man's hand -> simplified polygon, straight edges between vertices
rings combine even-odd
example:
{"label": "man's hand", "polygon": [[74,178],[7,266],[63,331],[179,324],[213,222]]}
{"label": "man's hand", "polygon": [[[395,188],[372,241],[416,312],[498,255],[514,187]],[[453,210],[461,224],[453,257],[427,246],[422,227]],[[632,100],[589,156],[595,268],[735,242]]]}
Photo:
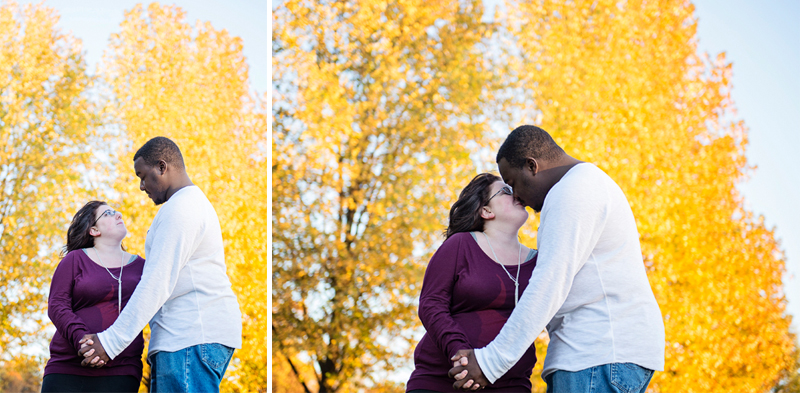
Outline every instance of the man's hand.
{"label": "man's hand", "polygon": [[483,374],[472,349],[467,350],[459,350],[451,359],[454,363],[454,367],[449,370],[448,376],[457,380],[453,385],[454,389],[467,390],[475,390],[482,389],[490,384]]}
{"label": "man's hand", "polygon": [[80,340],[81,348],[78,353],[80,356],[84,357],[81,365],[85,367],[87,366],[95,368],[101,367],[107,364],[110,360],[101,344],[99,339],[96,334],[87,334]]}

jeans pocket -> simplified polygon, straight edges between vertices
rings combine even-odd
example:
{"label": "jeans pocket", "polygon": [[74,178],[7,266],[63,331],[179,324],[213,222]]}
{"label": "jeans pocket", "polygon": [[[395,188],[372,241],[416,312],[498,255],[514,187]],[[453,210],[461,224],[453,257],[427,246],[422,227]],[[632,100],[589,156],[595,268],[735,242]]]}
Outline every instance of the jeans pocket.
{"label": "jeans pocket", "polygon": [[227,366],[234,350],[233,349],[218,343],[213,343],[209,344],[202,344],[200,345],[202,361],[216,371],[220,371]]}
{"label": "jeans pocket", "polygon": [[642,367],[632,363],[611,363],[611,380],[612,384],[623,393],[638,393],[648,385],[654,371]]}

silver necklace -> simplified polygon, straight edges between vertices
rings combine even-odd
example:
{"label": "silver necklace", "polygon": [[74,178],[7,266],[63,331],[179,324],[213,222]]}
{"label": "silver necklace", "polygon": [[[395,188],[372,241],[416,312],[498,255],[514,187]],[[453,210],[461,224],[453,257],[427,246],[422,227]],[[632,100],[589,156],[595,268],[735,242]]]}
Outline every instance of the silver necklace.
{"label": "silver necklace", "polygon": [[514,283],[515,285],[515,306],[518,302],[519,296],[519,275],[521,263],[521,250],[522,246],[521,243],[519,244],[518,259],[518,268],[516,274],[516,279],[513,277],[511,275],[505,267],[499,260],[496,255],[494,251],[487,235],[483,232],[484,237],[485,237],[496,262],[500,265]]}
{"label": "silver necklace", "polygon": [[101,259],[98,252],[95,247],[93,247],[99,262],[111,276],[115,280],[118,282],[118,314],[121,314],[122,285],[122,276],[124,268],[124,260],[125,252],[122,253],[121,264],[121,268],[119,277],[114,276],[110,271],[104,264]]}

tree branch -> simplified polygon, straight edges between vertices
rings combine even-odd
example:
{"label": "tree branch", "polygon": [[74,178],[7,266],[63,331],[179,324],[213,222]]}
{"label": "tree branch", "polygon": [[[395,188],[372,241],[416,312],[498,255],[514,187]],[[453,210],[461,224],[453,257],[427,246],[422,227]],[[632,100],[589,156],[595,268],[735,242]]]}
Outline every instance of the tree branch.
{"label": "tree branch", "polygon": [[[284,356],[289,364],[292,370],[300,383],[303,387],[306,393],[311,393],[299,372],[290,358],[286,352],[283,344],[281,340],[277,339],[280,351]],[[276,338],[278,335],[277,330],[274,324],[272,324],[272,328],[273,334]]]}

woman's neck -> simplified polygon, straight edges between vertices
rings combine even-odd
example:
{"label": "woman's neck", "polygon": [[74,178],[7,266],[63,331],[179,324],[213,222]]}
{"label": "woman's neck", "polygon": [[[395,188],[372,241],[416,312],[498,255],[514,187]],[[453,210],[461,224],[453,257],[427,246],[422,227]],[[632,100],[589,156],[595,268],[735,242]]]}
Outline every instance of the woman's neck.
{"label": "woman's neck", "polygon": [[102,254],[118,255],[122,252],[121,247],[121,241],[100,241],[100,239],[95,239],[94,248]]}
{"label": "woman's neck", "polygon": [[484,229],[484,233],[489,237],[491,242],[499,245],[508,246],[515,246],[519,245],[518,234],[518,229],[502,228],[486,225]]}

